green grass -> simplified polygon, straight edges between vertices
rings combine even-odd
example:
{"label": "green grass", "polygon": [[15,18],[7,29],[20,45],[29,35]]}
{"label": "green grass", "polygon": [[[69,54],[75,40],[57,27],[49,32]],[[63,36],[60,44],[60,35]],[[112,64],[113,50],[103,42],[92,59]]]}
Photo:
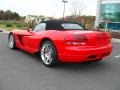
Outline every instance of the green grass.
{"label": "green grass", "polygon": [[0,21],[0,28],[1,28],[7,31],[10,31],[14,29],[25,29],[23,28],[28,27],[26,26],[28,25],[23,22],[10,21]]}

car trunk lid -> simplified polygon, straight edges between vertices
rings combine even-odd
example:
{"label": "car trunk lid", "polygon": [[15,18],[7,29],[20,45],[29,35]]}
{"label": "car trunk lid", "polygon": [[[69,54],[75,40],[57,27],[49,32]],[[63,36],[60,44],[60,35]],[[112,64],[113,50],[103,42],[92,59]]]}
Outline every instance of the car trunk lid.
{"label": "car trunk lid", "polygon": [[68,31],[70,32],[66,31],[70,34],[77,35],[85,35],[86,36],[88,40],[87,45],[92,46],[97,46],[108,45],[111,41],[111,37],[109,33],[108,32],[94,31],[82,31],[74,30],[72,31]]}

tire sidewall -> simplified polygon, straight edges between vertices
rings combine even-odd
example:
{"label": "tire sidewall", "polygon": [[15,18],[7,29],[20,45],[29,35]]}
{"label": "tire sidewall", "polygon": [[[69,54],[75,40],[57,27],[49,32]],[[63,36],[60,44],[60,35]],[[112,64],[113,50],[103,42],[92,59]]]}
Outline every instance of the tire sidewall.
{"label": "tire sidewall", "polygon": [[[40,53],[40,57],[42,61],[43,64],[48,67],[52,67],[57,65],[58,63],[57,53],[56,49],[54,45],[51,41],[47,40],[43,42],[41,46]],[[52,60],[50,64],[45,64],[41,57],[41,50],[45,44],[49,44],[53,51],[52,56]]]}
{"label": "tire sidewall", "polygon": [[9,46],[10,49],[14,49],[12,50],[16,49],[16,45],[14,35],[13,34],[9,34],[8,40],[8,44],[9,43],[10,37],[11,35],[13,38],[13,42],[14,40],[13,47],[11,48],[9,44]]}

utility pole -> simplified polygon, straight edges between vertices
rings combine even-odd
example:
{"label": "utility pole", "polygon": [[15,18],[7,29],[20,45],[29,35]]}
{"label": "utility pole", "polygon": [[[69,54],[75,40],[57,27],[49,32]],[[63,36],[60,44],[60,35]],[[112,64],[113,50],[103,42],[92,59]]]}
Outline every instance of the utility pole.
{"label": "utility pole", "polygon": [[63,14],[63,19],[64,21],[65,11],[65,4],[69,1],[63,0],[62,2],[64,3]]}
{"label": "utility pole", "polygon": [[101,0],[97,0],[97,8],[96,15],[95,26],[93,27],[98,28],[99,28],[100,17],[101,5]]}

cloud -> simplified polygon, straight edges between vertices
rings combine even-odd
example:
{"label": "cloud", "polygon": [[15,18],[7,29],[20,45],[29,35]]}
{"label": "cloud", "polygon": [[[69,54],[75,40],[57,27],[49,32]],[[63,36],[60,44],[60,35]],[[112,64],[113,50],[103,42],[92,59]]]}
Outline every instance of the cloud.
{"label": "cloud", "polygon": [[[10,10],[17,12],[21,15],[44,15],[49,16],[62,17],[63,7],[63,3],[61,1],[63,0],[0,0],[0,4],[1,3],[0,9],[7,10],[9,9]],[[92,14],[94,15],[96,11],[95,12],[96,6],[96,1],[98,0],[92,0],[86,1],[84,0],[83,3],[84,1],[87,7],[86,9],[88,9],[85,12],[85,14],[89,14],[93,15]],[[72,1],[73,0],[68,0],[68,2],[66,6],[66,15],[70,14],[70,4]]]}

